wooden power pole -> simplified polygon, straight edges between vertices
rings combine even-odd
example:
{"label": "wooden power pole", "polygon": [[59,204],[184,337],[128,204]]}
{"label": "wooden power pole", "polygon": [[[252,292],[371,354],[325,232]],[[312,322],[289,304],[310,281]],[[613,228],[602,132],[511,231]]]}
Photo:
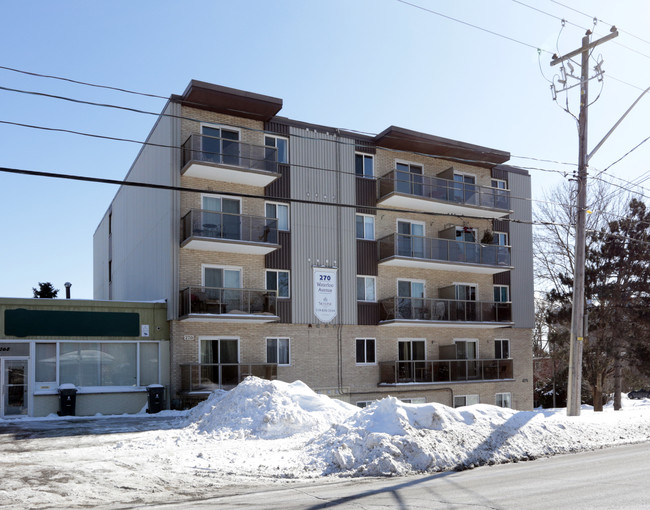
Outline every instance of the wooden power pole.
{"label": "wooden power pole", "polygon": [[580,108],[578,124],[579,138],[579,152],[577,181],[578,187],[574,271],[571,330],[570,335],[570,355],[567,400],[567,416],[579,416],[581,404],[582,366],[584,331],[585,290],[584,286],[585,272],[586,232],[585,228],[587,203],[587,171],[589,155],[588,150],[588,105],[589,66],[590,50],[603,43],[617,36],[618,32],[614,29],[610,34],[594,42],[590,42],[591,30],[582,38],[582,47],[561,57],[555,58],[550,62],[552,66],[570,59],[575,56],[581,54],[580,101]]}

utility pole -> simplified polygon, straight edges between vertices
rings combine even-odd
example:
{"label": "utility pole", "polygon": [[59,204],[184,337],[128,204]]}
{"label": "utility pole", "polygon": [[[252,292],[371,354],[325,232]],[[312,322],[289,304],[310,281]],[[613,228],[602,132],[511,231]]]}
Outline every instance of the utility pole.
{"label": "utility pole", "polygon": [[[590,50],[619,35],[613,26],[610,34],[596,41],[590,43],[591,30],[587,32],[583,38],[581,47],[561,57],[554,58],[551,62],[551,66],[561,63],[581,53],[580,102],[580,109],[578,122],[579,144],[578,174],[577,179],[578,187],[575,248],[572,315],[570,338],[570,356],[568,382],[567,407],[567,416],[579,416],[581,403],[582,368],[585,292],[584,286],[585,270],[586,232],[585,228],[587,203],[587,171],[589,155],[587,147],[588,137],[588,105],[589,66]],[[566,86],[566,77],[564,82]]]}

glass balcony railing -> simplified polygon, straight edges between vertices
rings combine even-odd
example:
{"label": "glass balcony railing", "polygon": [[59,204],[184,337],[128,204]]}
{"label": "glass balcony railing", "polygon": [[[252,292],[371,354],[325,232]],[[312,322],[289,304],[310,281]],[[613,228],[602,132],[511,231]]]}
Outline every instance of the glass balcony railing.
{"label": "glass balcony railing", "polygon": [[496,323],[512,321],[511,302],[489,302],[466,300],[457,300],[426,298],[394,297],[380,301],[381,321],[398,320],[411,320],[457,322],[492,322]]}
{"label": "glass balcony railing", "polygon": [[274,173],[278,173],[278,153],[277,148],[263,145],[255,145],[235,140],[192,133],[181,147],[181,169],[191,162],[197,162],[210,163],[244,169]]}
{"label": "glass balcony railing", "polygon": [[225,288],[205,287],[188,287],[180,292],[179,314],[180,318],[194,314],[221,315],[225,314],[238,315],[277,315],[277,299],[276,292],[264,289]]}
{"label": "glass balcony railing", "polygon": [[513,379],[513,359],[468,359],[465,360],[402,361],[388,361],[379,363],[380,371],[380,384],[420,383],[469,382],[509,379]]}
{"label": "glass balcony railing", "polygon": [[219,389],[231,389],[244,380],[247,376],[253,376],[269,380],[277,379],[277,365],[265,363],[223,363],[219,364],[201,363],[191,363],[189,364],[180,364],[181,374],[181,392],[209,392]]}
{"label": "glass balcony railing", "polygon": [[379,196],[382,198],[390,193],[400,193],[419,198],[429,199],[470,206],[508,211],[510,210],[510,191],[506,190],[465,183],[437,177],[430,177],[419,174],[394,170],[379,179]]}
{"label": "glass balcony railing", "polygon": [[181,242],[193,237],[221,240],[276,244],[278,243],[278,219],[195,209],[191,209],[181,220]]}
{"label": "glass balcony railing", "polygon": [[378,240],[379,254],[380,261],[391,257],[402,257],[433,261],[440,261],[510,267],[511,262],[510,251],[510,246],[490,245],[461,241],[424,237],[401,234],[392,234]]}

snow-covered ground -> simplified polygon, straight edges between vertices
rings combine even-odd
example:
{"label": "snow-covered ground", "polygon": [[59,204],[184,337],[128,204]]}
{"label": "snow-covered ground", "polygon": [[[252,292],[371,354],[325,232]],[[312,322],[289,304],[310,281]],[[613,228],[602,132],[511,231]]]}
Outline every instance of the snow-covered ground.
{"label": "snow-covered ground", "polygon": [[[169,419],[161,429],[138,432],[133,423],[159,419],[145,415],[121,420],[119,429],[98,435],[74,435],[23,439],[11,437],[13,420],[0,421],[0,507],[31,508],[97,506],[103,507],[158,502],[170,502],[218,495],[221,487],[302,482],[321,477],[390,476],[460,469],[645,441],[650,437],[650,400],[623,400],[624,410],[615,413],[610,405],[600,414],[584,406],[580,417],[567,417],[564,409],[520,412],[483,404],[454,409],[438,404],[406,404],[389,397],[363,409],[316,394],[301,382],[289,383],[249,378],[231,392],[216,392],[205,402],[189,412],[165,412]],[[61,418],[51,418],[53,424],[62,423]],[[65,421],[66,426],[74,426],[74,419]]]}

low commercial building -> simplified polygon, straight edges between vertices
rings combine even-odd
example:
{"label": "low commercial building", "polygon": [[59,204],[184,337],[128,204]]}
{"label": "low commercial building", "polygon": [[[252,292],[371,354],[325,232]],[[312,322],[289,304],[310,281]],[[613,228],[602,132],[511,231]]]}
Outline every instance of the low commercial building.
{"label": "low commercial building", "polygon": [[54,299],[30,299],[0,298],[0,417],[33,416],[47,416],[60,410],[59,387],[76,387],[76,415],[137,413],[147,404],[147,386],[157,384],[169,387],[169,329],[165,302],[156,303]]}

